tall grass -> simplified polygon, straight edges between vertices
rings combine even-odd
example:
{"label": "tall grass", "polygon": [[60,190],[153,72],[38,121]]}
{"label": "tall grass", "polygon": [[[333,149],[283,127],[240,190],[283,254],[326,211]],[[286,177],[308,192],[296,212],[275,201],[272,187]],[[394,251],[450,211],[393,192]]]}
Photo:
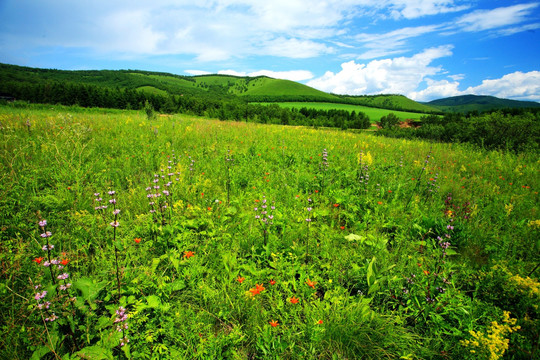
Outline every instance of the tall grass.
{"label": "tall grass", "polygon": [[[369,134],[216,121],[179,115],[149,119],[141,112],[115,112],[46,108],[17,109],[0,107],[0,186],[2,282],[0,288],[1,358],[238,358],[476,358],[465,340],[472,340],[469,330],[486,332],[494,321],[503,321],[507,310],[524,330],[498,334],[494,341],[510,340],[504,356],[516,358],[538,355],[538,274],[534,270],[539,260],[538,179],[538,154],[489,152],[466,146],[381,138]],[[45,218],[52,235],[50,256],[66,262],[72,293],[68,298],[50,278],[50,268],[44,267],[40,222]],[[94,194],[113,190],[121,212],[113,215],[113,207],[97,211]],[[261,231],[260,212],[264,198],[273,206],[271,223]],[[167,206],[164,221],[149,212],[151,201]],[[36,301],[36,284],[48,293]],[[54,310],[58,320],[43,321]],[[165,188],[174,196],[163,201]],[[324,179],[320,169],[326,151]]]}

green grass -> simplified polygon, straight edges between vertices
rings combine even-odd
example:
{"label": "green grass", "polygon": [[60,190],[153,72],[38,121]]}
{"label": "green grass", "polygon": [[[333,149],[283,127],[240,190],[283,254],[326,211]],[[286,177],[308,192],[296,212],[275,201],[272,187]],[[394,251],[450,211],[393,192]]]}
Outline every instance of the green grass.
{"label": "green grass", "polygon": [[332,109],[345,110],[351,112],[353,111],[365,113],[370,119],[374,123],[379,121],[381,117],[393,113],[401,120],[405,120],[410,119],[417,120],[424,116],[425,114],[384,109],[370,107],[357,105],[331,103],[313,102],[281,102],[277,103],[259,103],[264,105],[277,104],[283,107],[300,109],[304,107],[307,108],[311,108],[319,110],[328,110]]}
{"label": "green grass", "polygon": [[[3,269],[0,285],[0,358],[27,359],[129,358],[320,359],[362,358],[366,359],[489,358],[489,350],[509,340],[506,358],[534,358],[538,353],[538,272],[533,272],[540,259],[538,154],[487,152],[470,146],[384,138],[362,133],[219,121],[180,115],[148,119],[143,112],[40,106],[17,107],[0,105],[0,258]],[[492,336],[472,345],[469,329],[487,334],[494,321],[513,327],[502,311],[507,311],[521,329],[511,333],[501,328]],[[117,332],[118,306],[126,308],[128,330]],[[49,257],[66,263],[65,268],[43,266]],[[119,346],[123,335],[130,340],[127,346]],[[42,248],[48,244],[55,246],[49,253]],[[59,319],[44,322],[54,313]],[[65,273],[70,276],[64,281],[57,276]],[[48,225],[40,227],[38,221],[45,219]]]}

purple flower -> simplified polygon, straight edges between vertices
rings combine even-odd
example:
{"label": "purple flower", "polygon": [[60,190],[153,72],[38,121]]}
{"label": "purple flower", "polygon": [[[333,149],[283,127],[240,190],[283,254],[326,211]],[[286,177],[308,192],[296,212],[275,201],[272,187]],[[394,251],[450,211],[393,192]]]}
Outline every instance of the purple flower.
{"label": "purple flower", "polygon": [[54,247],[55,246],[51,244],[49,245],[44,245],[42,248],[43,251],[49,251],[53,249]]}
{"label": "purple flower", "polygon": [[116,204],[116,199],[112,198],[114,199],[110,199],[109,202],[109,203],[114,204]]}
{"label": "purple flower", "polygon": [[306,218],[306,220],[305,218],[306,222],[311,222],[312,221],[311,218]]}
{"label": "purple flower", "polygon": [[118,215],[120,213],[120,209],[116,209],[113,211],[113,215]]}
{"label": "purple flower", "polygon": [[44,227],[47,226],[47,220],[41,220],[43,221],[39,221],[39,225],[40,227]]}
{"label": "purple flower", "polygon": [[69,276],[69,274],[68,273],[64,273],[62,274],[57,276],[58,279],[62,280],[66,280]]}
{"label": "purple flower", "polygon": [[36,293],[34,299],[35,297],[35,300],[39,301],[39,300],[44,298],[46,296],[47,292],[48,291],[44,291],[41,293]]}
{"label": "purple flower", "polygon": [[119,226],[119,222],[118,221],[114,221],[109,224],[113,227],[117,227]]}
{"label": "purple flower", "polygon": [[57,315],[53,313],[50,317],[45,318],[45,321],[49,321],[52,322],[56,320],[57,318],[58,320],[58,316]]}
{"label": "purple flower", "polygon": [[46,232],[39,235],[43,238],[50,237],[52,236],[52,233],[49,231],[46,231]]}
{"label": "purple flower", "polygon": [[447,225],[447,229],[452,230],[454,229],[454,226],[450,225]]}
{"label": "purple flower", "polygon": [[98,192],[94,193],[94,196],[97,197],[101,194],[100,193],[96,193]]}
{"label": "purple flower", "polygon": [[112,196],[113,195],[115,194],[115,191],[111,191],[113,190],[109,191],[108,190],[108,194]]}

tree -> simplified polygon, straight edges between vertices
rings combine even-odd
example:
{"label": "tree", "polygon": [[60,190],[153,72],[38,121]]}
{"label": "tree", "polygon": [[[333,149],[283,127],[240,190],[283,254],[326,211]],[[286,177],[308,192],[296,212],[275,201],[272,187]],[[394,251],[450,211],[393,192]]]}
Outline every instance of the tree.
{"label": "tree", "polygon": [[380,126],[383,128],[390,128],[396,126],[399,122],[399,118],[394,114],[393,113],[389,113],[388,115],[381,117],[380,122]]}

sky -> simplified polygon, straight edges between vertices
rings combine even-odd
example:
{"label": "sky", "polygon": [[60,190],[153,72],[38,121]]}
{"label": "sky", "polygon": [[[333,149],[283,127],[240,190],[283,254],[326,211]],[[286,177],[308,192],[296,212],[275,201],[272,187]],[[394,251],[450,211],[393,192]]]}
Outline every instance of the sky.
{"label": "sky", "polygon": [[67,70],[133,69],[165,72],[182,75],[196,75],[214,73],[248,76],[266,75],[270,77],[293,80],[330,93],[355,95],[388,94],[401,94],[419,102],[465,94],[488,95],[519,100],[540,101],[540,0],[308,0],[0,0],[0,63]]}

